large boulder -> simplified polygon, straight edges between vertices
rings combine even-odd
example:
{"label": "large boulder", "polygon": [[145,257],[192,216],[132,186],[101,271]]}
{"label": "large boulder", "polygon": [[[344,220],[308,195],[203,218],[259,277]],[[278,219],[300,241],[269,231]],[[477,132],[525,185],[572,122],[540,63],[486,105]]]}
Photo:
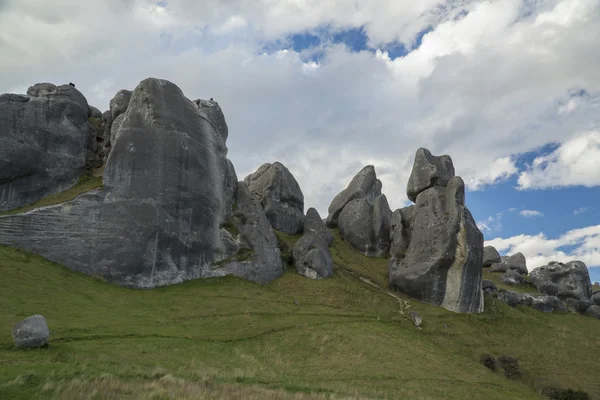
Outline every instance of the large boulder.
{"label": "large boulder", "polygon": [[[224,228],[231,221],[233,209],[248,202],[246,192],[238,187],[233,165],[226,159],[227,150],[223,132],[218,132],[219,121],[214,120],[217,113],[207,114],[203,108],[186,98],[177,86],[168,81],[150,78],[141,82],[133,92],[119,128],[104,173],[104,189],[86,193],[69,202],[34,210],[27,213],[0,217],[0,243],[31,251],[78,272],[103,277],[124,286],[147,288],[177,283],[190,279],[234,274],[261,282],[272,279],[282,272],[275,236],[263,226],[256,226],[262,220],[246,217],[254,225],[240,228],[249,240],[258,231],[263,233],[262,243],[272,253],[264,256],[265,263],[241,263],[229,267],[222,265],[238,248],[234,238]],[[258,248],[252,248],[258,258]]]}
{"label": "large boulder", "polygon": [[483,259],[483,267],[490,267],[492,264],[501,262],[501,257],[496,249],[492,246],[485,246],[484,248]]}
{"label": "large boulder", "polygon": [[325,223],[316,209],[311,207],[307,210],[304,222],[303,232],[305,233],[312,232],[319,236],[324,240],[327,245],[329,245],[333,239],[333,237],[330,231],[327,227]]}
{"label": "large boulder", "polygon": [[436,186],[446,186],[450,180],[455,176],[455,172],[452,160],[448,155],[437,156],[433,156],[430,151],[424,148],[419,148],[416,153],[412,171],[407,186],[407,192],[408,198],[412,201],[416,201],[418,194],[429,188]]}
{"label": "large boulder", "polygon": [[339,216],[338,222],[341,237],[348,242],[351,246],[367,256],[376,257],[381,257],[385,255],[389,252],[390,244],[390,231],[392,211],[389,206],[385,195],[379,195],[374,201],[372,205],[365,198],[361,198],[350,201],[343,209]]}
{"label": "large boulder", "polygon": [[598,292],[594,294],[593,293],[592,300],[594,303],[595,304],[600,306],[600,292]]}
{"label": "large boulder", "polygon": [[524,279],[518,271],[519,270],[513,269],[508,269],[505,274],[503,274],[500,278],[503,283],[510,285],[517,285],[522,284],[524,283]]}
{"label": "large boulder", "polygon": [[333,228],[338,227],[338,223],[339,215],[347,204],[356,199],[365,199],[369,204],[373,204],[376,198],[381,195],[382,184],[376,175],[374,165],[367,165],[357,174],[353,178],[347,187],[333,199],[328,209],[329,214],[326,222],[328,227]]}
{"label": "large boulder", "polygon": [[302,237],[295,243],[292,250],[295,267],[299,274],[312,279],[321,279],[329,277],[333,274],[333,263],[330,251],[327,243],[319,235],[312,231],[304,232]]}
{"label": "large boulder", "polygon": [[600,319],[600,306],[598,305],[592,305],[586,310],[586,314],[593,317]]}
{"label": "large boulder", "polygon": [[580,261],[572,261],[565,264],[556,262],[552,262],[548,265],[542,266],[535,269],[530,273],[530,278],[533,285],[542,293],[558,297],[562,299],[571,298],[582,300],[590,300],[592,295],[592,289],[588,270],[585,264]]}
{"label": "large boulder", "polygon": [[86,99],[78,90],[69,85],[56,86],[49,83],[41,83],[28,88],[27,95],[7,94],[0,95],[0,211],[9,210],[33,203],[49,195],[63,191],[75,185],[85,170],[87,160],[93,157],[96,150],[95,132],[88,120],[89,107]]}
{"label": "large boulder", "polygon": [[254,173],[246,177],[244,181],[254,195],[256,195],[264,209],[265,213],[273,228],[289,234],[297,234],[302,232],[304,217],[304,196],[296,180],[289,170],[282,164],[277,161],[272,164],[268,163],[264,164]]}
{"label": "large boulder", "polygon": [[391,256],[397,258],[405,258],[412,235],[415,206],[410,206],[396,210],[392,214],[390,232],[391,237],[390,252]]}
{"label": "large boulder", "polygon": [[16,325],[12,330],[13,342],[17,348],[37,348],[42,347],[48,344],[49,337],[50,335],[46,320],[42,315],[34,315],[23,320]]}
{"label": "large boulder", "polygon": [[442,306],[452,311],[461,312],[483,312],[483,296],[481,280],[483,253],[483,236],[477,227],[471,214],[464,204],[465,195],[464,181],[459,177],[454,177],[444,186],[435,186],[419,193],[416,199],[411,240],[405,258],[391,258],[389,265],[389,282],[392,289],[399,290],[425,302]]}
{"label": "large boulder", "polygon": [[526,259],[522,253],[519,252],[505,258],[504,262],[508,265],[508,269],[518,271],[519,274],[524,275],[528,275],[528,270],[526,264]]}

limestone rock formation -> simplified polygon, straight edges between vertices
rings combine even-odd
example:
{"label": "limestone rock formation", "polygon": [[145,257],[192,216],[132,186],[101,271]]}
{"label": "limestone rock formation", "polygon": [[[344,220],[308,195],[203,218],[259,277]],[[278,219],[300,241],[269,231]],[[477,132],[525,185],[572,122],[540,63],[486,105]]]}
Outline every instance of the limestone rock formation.
{"label": "limestone rock formation", "polygon": [[593,293],[592,300],[596,305],[600,305],[600,292],[598,292],[594,294]]}
{"label": "limestone rock formation", "polygon": [[44,197],[68,189],[77,183],[79,177],[84,173],[86,162],[96,151],[95,133],[88,121],[89,106],[84,96],[76,89],[69,85],[56,86],[49,83],[41,83],[28,88],[27,95],[7,94],[0,95],[0,211],[14,209],[37,201]]}
{"label": "limestone rock formation", "polygon": [[411,239],[414,218],[414,206],[409,206],[392,212],[390,232],[391,238],[390,253],[392,257],[399,258],[405,258]]}
{"label": "limestone rock formation", "polygon": [[565,305],[558,297],[545,295],[546,296],[533,296],[529,294],[520,294],[500,289],[498,292],[497,296],[499,300],[504,302],[513,308],[519,305],[530,307],[538,311],[549,313],[555,311],[567,311],[567,307]]}
{"label": "limestone rock formation", "polygon": [[94,118],[98,118],[98,119],[102,118],[102,113],[99,109],[95,107],[90,105],[89,108],[88,113],[88,117]]}
{"label": "limestone rock formation", "polygon": [[289,234],[294,234],[301,233],[303,228],[304,214],[304,196],[296,180],[289,170],[282,163],[276,162],[272,164],[267,163],[262,165],[256,172],[246,177],[244,181],[252,193],[257,196],[273,228]]}
{"label": "limestone rock formation", "polygon": [[307,210],[304,222],[303,232],[305,233],[312,232],[321,237],[329,247],[333,237],[330,231],[326,226],[325,222],[324,222],[319,214],[316,209],[311,207]]}
{"label": "limestone rock formation", "polygon": [[46,320],[42,315],[34,315],[23,320],[16,325],[12,330],[13,341],[16,347],[21,348],[37,348],[42,347],[48,344],[50,334]]}
{"label": "limestone rock formation", "polygon": [[455,170],[451,159],[449,155],[433,156],[428,149],[419,148],[416,153],[412,171],[407,186],[407,194],[409,199],[414,202],[418,194],[429,188],[436,186],[440,186],[444,187],[448,184],[449,180],[455,176]]}
{"label": "limestone rock formation", "polygon": [[586,310],[586,314],[593,317],[600,319],[600,306],[598,305],[592,305]]}
{"label": "limestone rock formation", "polygon": [[518,271],[519,270],[513,269],[508,269],[505,274],[503,274],[500,278],[503,283],[510,285],[515,285],[522,284],[524,283],[524,279]]}
{"label": "limestone rock formation", "polygon": [[389,265],[389,283],[392,288],[406,293],[423,301],[436,305],[440,305],[452,311],[461,312],[481,312],[483,308],[483,296],[481,284],[481,269],[483,254],[483,237],[469,211],[464,205],[464,183],[460,177],[453,177],[446,187],[434,186],[418,194],[414,212],[414,223],[411,240],[405,258],[391,258]]}
{"label": "limestone rock formation", "polygon": [[385,255],[389,252],[390,244],[390,232],[392,212],[388,204],[386,197],[382,194],[375,199],[372,206],[365,198],[361,198],[350,201],[343,209],[339,216],[338,222],[339,226],[340,234],[351,246],[367,256],[376,257],[380,257]]}
{"label": "limestone rock formation", "polygon": [[327,218],[327,226],[335,229],[338,225],[339,216],[345,206],[354,199],[365,199],[370,205],[381,194],[382,184],[376,175],[374,165],[368,165],[362,169],[359,173],[355,175],[347,187],[334,198],[331,203],[328,210],[329,214]]}
{"label": "limestone rock formation", "polygon": [[[221,264],[239,248],[234,238],[223,228],[232,217],[233,204],[237,194],[237,206],[242,210],[247,200],[239,188],[232,164],[227,160],[226,135],[215,128],[223,121],[217,121],[217,103],[211,115],[185,97],[177,86],[168,81],[150,78],[141,82],[132,93],[125,112],[116,117],[121,118],[104,173],[104,189],[86,193],[69,202],[34,210],[27,213],[0,217],[0,243],[17,247],[36,253],[76,271],[103,277],[124,286],[146,288],[177,283],[185,280],[231,273],[261,282],[272,279],[282,273],[275,236],[261,225],[260,219],[241,221],[253,225],[238,228],[248,238],[259,232],[257,243],[267,243],[272,254],[262,254],[260,248],[253,248],[257,263]],[[111,105],[111,112],[124,109],[115,100]]]}
{"label": "limestone rock formation", "polygon": [[[406,218],[409,228],[402,238],[396,241],[398,215],[394,219],[395,228],[393,232],[392,243],[401,243],[393,247],[393,256],[388,266],[390,288],[401,291],[430,304],[439,305],[456,312],[483,312],[483,296],[481,280],[483,256],[483,236],[477,227],[471,214],[465,206],[464,181],[459,177],[455,177],[451,159],[447,156],[435,157],[425,149],[418,149],[413,169],[407,189],[408,197],[417,200],[414,207],[410,212],[410,217]],[[404,251],[406,237],[410,243]],[[401,221],[405,219],[400,211]]]}
{"label": "limestone rock formation", "polygon": [[526,260],[523,254],[520,252],[510,256],[501,257],[501,260],[497,262],[492,262],[490,265],[490,272],[507,272],[513,270],[522,275],[528,275],[528,270],[526,264]]}
{"label": "limestone rock formation", "polygon": [[484,293],[488,292],[489,293],[494,293],[498,291],[497,285],[492,281],[490,280],[482,280],[482,289]]}
{"label": "limestone rock formation", "polygon": [[315,279],[321,279],[329,277],[333,274],[333,263],[330,251],[327,243],[322,238],[322,237],[313,231],[306,231],[303,235],[293,247],[293,254],[294,264],[298,273],[308,278]]}
{"label": "limestone rock formation", "polygon": [[501,257],[496,249],[492,246],[485,246],[484,248],[483,263],[483,267],[490,267],[492,264],[501,262]]}
{"label": "limestone rock formation", "polygon": [[571,261],[566,264],[555,262],[551,262],[550,264],[534,269],[530,274],[531,281],[536,288],[542,293],[555,296],[564,299],[571,297],[582,300],[590,300],[592,295],[591,283],[588,270],[585,264],[580,261]]}

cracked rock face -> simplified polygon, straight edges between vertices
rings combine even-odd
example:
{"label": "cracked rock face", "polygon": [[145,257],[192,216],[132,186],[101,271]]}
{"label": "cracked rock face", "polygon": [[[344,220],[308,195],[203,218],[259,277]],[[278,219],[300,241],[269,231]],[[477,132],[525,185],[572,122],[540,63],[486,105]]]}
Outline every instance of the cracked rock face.
{"label": "cracked rock face", "polygon": [[244,181],[250,190],[259,200],[264,209],[265,213],[273,228],[289,234],[297,234],[302,232],[304,220],[304,196],[296,180],[288,169],[282,163],[276,162],[272,164],[264,164],[254,173],[246,177]]}
{"label": "cracked rock face", "polygon": [[582,300],[591,300],[592,294],[592,288],[588,270],[585,264],[580,261],[572,261],[565,264],[556,262],[551,262],[550,264],[534,269],[530,274],[530,278],[533,285],[541,292],[552,296],[556,296],[563,299],[572,298]]}
{"label": "cracked rock face", "polygon": [[392,289],[399,290],[427,303],[442,306],[451,311],[468,313],[483,311],[482,273],[483,253],[483,236],[477,227],[471,214],[465,206],[464,181],[459,177],[455,177],[451,159],[447,156],[435,157],[425,149],[419,149],[416,154],[415,163],[407,191],[410,198],[416,199],[414,207],[396,211],[392,223],[392,258],[388,265],[389,284]]}
{"label": "cracked rock face", "polygon": [[[233,166],[226,157],[225,133],[216,129],[225,123],[216,106],[209,112],[186,98],[177,86],[168,81],[150,78],[141,82],[133,92],[124,112],[116,117],[120,120],[104,174],[104,190],[86,193],[69,202],[34,210],[27,213],[0,217],[0,243],[28,250],[81,273],[100,276],[124,286],[146,288],[177,283],[190,279],[222,275],[231,273],[260,281],[267,280],[278,274],[250,272],[255,266],[242,264],[226,269],[215,268],[216,263],[228,257],[240,247],[221,228],[230,220],[237,189],[237,180]],[[111,109],[122,110],[124,106],[111,105]],[[274,234],[271,239],[277,248]],[[277,265],[267,267],[277,269]]]}
{"label": "cracked rock face", "polygon": [[96,150],[95,131],[88,121],[89,107],[85,97],[76,89],[69,85],[56,86],[49,83],[41,83],[28,88],[27,95],[7,94],[0,95],[0,211],[9,210],[33,203],[49,195],[64,191],[77,183],[79,177],[84,173],[86,162]]}

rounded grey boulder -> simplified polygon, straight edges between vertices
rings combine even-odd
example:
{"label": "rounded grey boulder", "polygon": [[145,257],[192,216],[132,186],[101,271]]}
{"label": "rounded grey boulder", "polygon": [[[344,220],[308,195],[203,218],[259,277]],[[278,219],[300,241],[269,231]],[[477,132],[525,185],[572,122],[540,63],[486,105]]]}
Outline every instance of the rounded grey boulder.
{"label": "rounded grey boulder", "polygon": [[528,271],[526,264],[526,259],[522,253],[518,252],[510,256],[505,259],[505,263],[508,265],[508,269],[514,270],[518,271],[518,273],[523,275],[527,275]]}
{"label": "rounded grey boulder", "polygon": [[327,243],[318,235],[314,232],[310,231],[305,233],[295,245],[292,250],[295,267],[299,274],[312,279],[321,279],[329,277],[333,274],[333,263],[330,251]]}
{"label": "rounded grey boulder", "polygon": [[132,96],[133,92],[129,90],[119,90],[116,94],[109,102],[109,107],[111,115],[113,121],[120,115],[126,112]]}
{"label": "rounded grey boulder", "polygon": [[452,160],[448,155],[437,156],[433,156],[430,151],[424,148],[419,148],[416,153],[412,171],[407,186],[407,194],[409,199],[414,202],[419,194],[429,188],[436,186],[446,186],[450,180],[455,176],[455,172]]}
{"label": "rounded grey boulder", "polygon": [[492,264],[501,262],[501,258],[497,250],[492,246],[485,246],[484,248],[483,263],[483,267],[490,267]]}
{"label": "rounded grey boulder", "polygon": [[297,181],[288,169],[282,164],[278,162],[274,162],[273,164],[265,163],[254,173],[246,177],[244,181],[250,190],[259,200],[264,209],[265,213],[273,228],[289,234],[297,234],[302,232],[304,220],[304,196]]}
{"label": "rounded grey boulder", "polygon": [[498,291],[497,285],[492,281],[490,280],[482,280],[482,290],[485,292],[493,293]]}
{"label": "rounded grey boulder", "polygon": [[598,292],[594,294],[593,293],[592,300],[594,303],[595,304],[600,306],[600,292]]}
{"label": "rounded grey boulder", "polygon": [[95,118],[102,118],[103,114],[99,109],[91,105],[89,106],[88,117]]}
{"label": "rounded grey boulder", "polygon": [[365,199],[369,204],[373,204],[376,198],[381,194],[382,184],[376,175],[374,165],[368,165],[356,174],[346,188],[333,199],[328,209],[327,226],[330,228],[338,227],[338,223],[339,215],[347,204],[356,199]]}
{"label": "rounded grey boulder", "polygon": [[17,324],[12,330],[13,341],[16,347],[21,348],[37,348],[42,347],[48,344],[49,337],[50,335],[46,320],[42,315],[35,315],[25,319]]}
{"label": "rounded grey boulder", "polygon": [[305,234],[309,232],[313,232],[319,236],[329,245],[333,239],[332,235],[316,209],[311,207],[307,210],[306,215],[304,221],[304,226],[303,231]]}
{"label": "rounded grey boulder", "polygon": [[552,262],[548,265],[536,268],[530,274],[530,278],[533,285],[542,293],[556,296],[563,299],[570,298],[575,298],[581,300],[590,300],[592,295],[591,283],[588,270],[585,264],[580,261],[572,261],[565,264],[556,262]]}
{"label": "rounded grey boulder", "polygon": [[600,319],[600,306],[598,305],[592,305],[586,310],[586,314],[596,318]]}

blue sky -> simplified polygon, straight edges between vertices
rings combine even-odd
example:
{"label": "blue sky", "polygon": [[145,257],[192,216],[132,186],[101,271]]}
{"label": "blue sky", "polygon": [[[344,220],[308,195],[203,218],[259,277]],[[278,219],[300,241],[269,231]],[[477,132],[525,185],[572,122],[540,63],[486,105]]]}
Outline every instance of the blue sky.
{"label": "blue sky", "polygon": [[467,203],[486,238],[503,253],[524,252],[531,268],[552,261],[580,259],[590,266],[593,280],[600,277],[600,155],[600,0],[521,0],[485,1],[424,0],[416,8],[413,0],[354,0],[351,8],[345,0],[289,2],[269,2],[172,0],[156,2],[100,2],[93,9],[76,0],[61,0],[59,8],[54,2],[42,2],[31,8],[27,2],[6,2],[0,14],[0,92],[23,92],[35,82],[74,82],[91,104],[104,111],[118,89],[132,89],[148,76],[172,80],[191,98],[215,98],[223,108],[229,129],[228,152],[240,180],[266,162],[281,161],[291,170],[304,191],[306,208],[315,207],[324,216],[331,200],[366,164],[374,164],[392,209],[404,206],[407,201],[405,190],[416,149],[426,147],[434,154],[449,154],[468,187]]}

